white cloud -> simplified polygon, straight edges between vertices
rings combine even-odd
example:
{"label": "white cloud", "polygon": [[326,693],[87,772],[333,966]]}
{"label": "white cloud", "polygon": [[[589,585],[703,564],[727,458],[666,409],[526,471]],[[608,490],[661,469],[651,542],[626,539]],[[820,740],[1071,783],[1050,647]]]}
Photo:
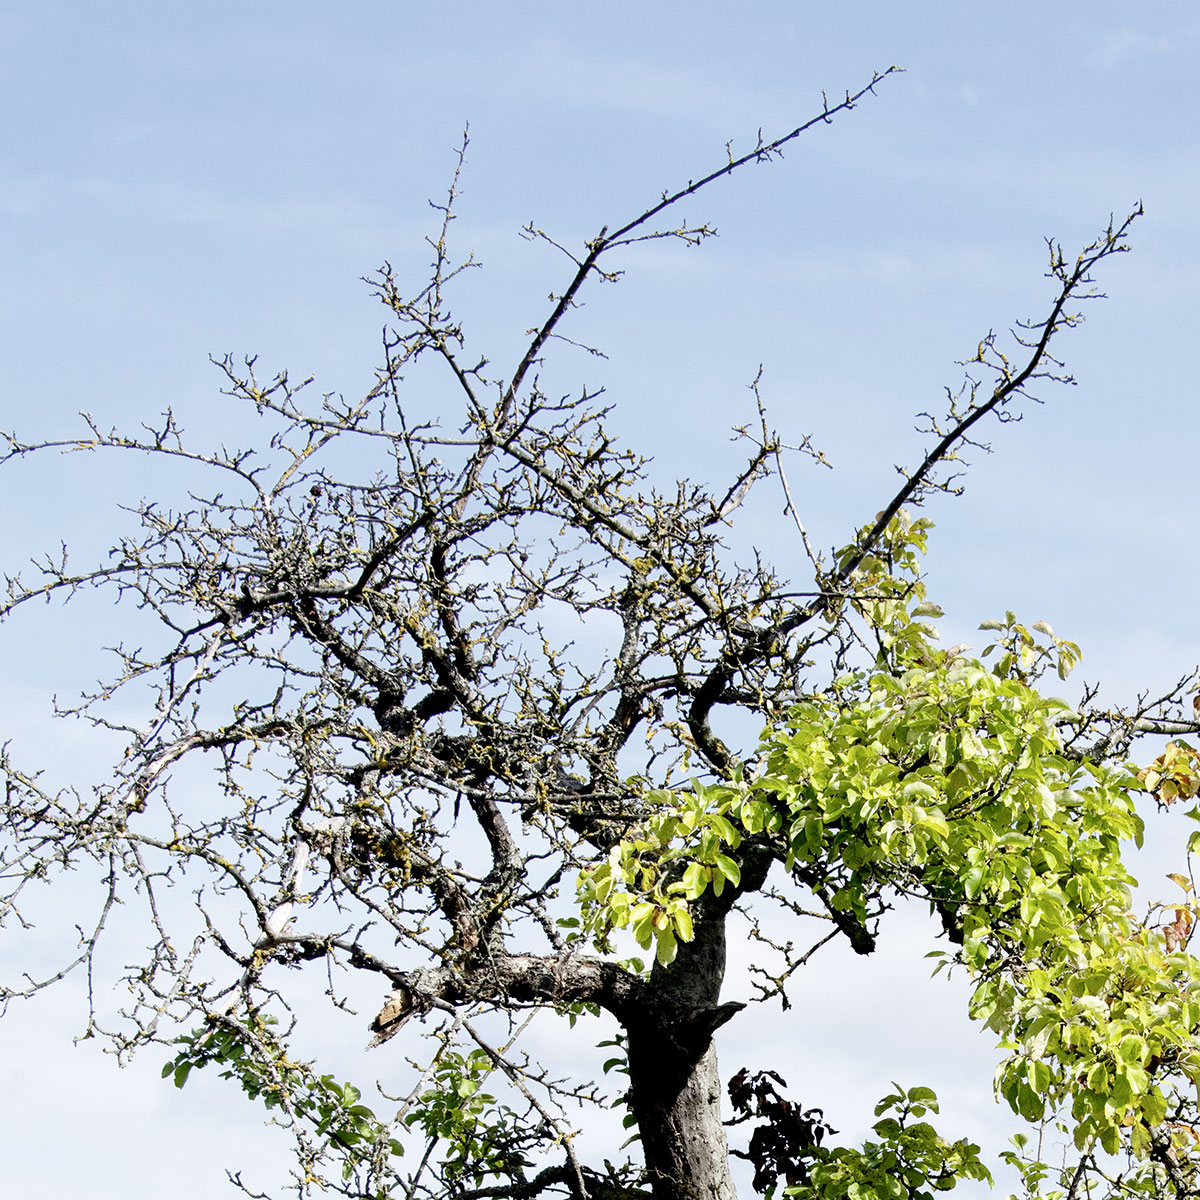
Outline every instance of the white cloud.
{"label": "white cloud", "polygon": [[1133,29],[1123,29],[1109,33],[1099,48],[1093,52],[1089,59],[1092,65],[1105,69],[1109,69],[1131,62],[1166,53],[1171,49],[1169,39],[1162,37],[1155,37]]}

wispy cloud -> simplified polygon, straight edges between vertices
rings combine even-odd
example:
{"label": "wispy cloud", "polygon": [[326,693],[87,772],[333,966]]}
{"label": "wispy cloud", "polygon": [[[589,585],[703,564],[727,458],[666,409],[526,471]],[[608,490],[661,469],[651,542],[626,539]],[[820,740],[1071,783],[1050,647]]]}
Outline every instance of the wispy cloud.
{"label": "wispy cloud", "polygon": [[[314,198],[300,187],[260,188],[258,195],[247,194],[247,189],[221,189],[198,183],[146,180],[139,177],[116,178],[115,173],[73,172],[27,169],[15,164],[0,165],[0,214],[52,220],[85,208],[92,213],[195,227],[214,227],[268,236],[308,233],[345,240],[349,231],[369,230],[371,238],[394,226],[384,208],[366,203],[349,192],[334,191]],[[129,137],[143,136],[131,127]]]}
{"label": "wispy cloud", "polygon": [[1089,60],[1092,65],[1104,69],[1109,69],[1169,52],[1171,43],[1164,37],[1155,37],[1134,29],[1121,29],[1108,34],[1099,48],[1090,55]]}
{"label": "wispy cloud", "polygon": [[91,141],[96,145],[104,147],[125,146],[139,146],[165,132],[168,128],[167,121],[152,119],[118,118],[102,122],[92,130]]}

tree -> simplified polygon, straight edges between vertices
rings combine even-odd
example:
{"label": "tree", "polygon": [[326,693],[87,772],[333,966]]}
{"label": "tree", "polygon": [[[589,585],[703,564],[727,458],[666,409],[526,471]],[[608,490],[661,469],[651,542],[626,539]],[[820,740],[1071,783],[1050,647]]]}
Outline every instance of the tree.
{"label": "tree", "polygon": [[[127,976],[132,1001],[117,1023],[95,1010],[88,1026],[124,1052],[167,1039],[174,1083],[212,1067],[273,1109],[297,1136],[296,1192],[524,1199],[554,1192],[615,1200],[727,1200],[731,1152],[752,1160],[756,1188],[806,1196],[921,1196],[988,1175],[975,1145],[942,1137],[924,1119],[937,1105],[928,1088],[895,1089],[880,1102],[873,1143],[836,1147],[822,1113],[785,1098],[778,1075],[741,1069],[728,1084],[736,1123],[757,1121],[745,1150],[728,1149],[713,1035],[744,1006],[721,1001],[728,922],[745,918],[764,952],[756,990],[785,1004],[792,974],[835,938],[869,955],[898,897],[927,902],[948,940],[940,965],[970,973],[973,1017],[992,1028],[1008,1052],[997,1088],[1023,1119],[1068,1128],[1078,1155],[1063,1169],[1065,1190],[1193,1194],[1200,1013],[1190,955],[1191,881],[1167,917],[1133,918],[1121,843],[1141,836],[1133,797],[1148,788],[1165,804],[1197,793],[1196,751],[1178,738],[1198,728],[1182,706],[1195,676],[1126,712],[1066,704],[1038,690],[1048,668],[1066,677],[1077,646],[1008,613],[983,656],[937,647],[919,562],[931,523],[914,512],[935,493],[956,491],[956,463],[986,420],[1009,421],[1036,384],[1068,379],[1051,347],[1095,292],[1093,271],[1125,248],[1132,215],[1071,258],[1051,243],[1047,313],[1018,327],[1015,351],[985,336],[942,418],[924,417],[930,450],[843,548],[826,557],[812,546],[787,484],[786,454],[821,455],[807,440],[788,447],[767,420],[740,430],[747,462],[720,487],[653,488],[649,461],[619,445],[597,391],[562,397],[542,391],[538,371],[586,285],[617,279],[622,252],[653,238],[703,242],[707,226],[661,224],[674,205],[855,107],[890,71],[784,136],[756,146],[570,252],[571,276],[514,366],[500,371],[469,346],[448,299],[458,277],[477,264],[450,251],[458,172],[443,205],[429,281],[412,293],[388,265],[370,282],[390,316],[376,382],[361,398],[311,397],[285,373],[261,380],[254,360],[220,362],[228,392],[255,412],[264,432],[252,449],[194,448],[170,411],[158,427],[130,435],[97,424],[67,444],[7,438],[5,462],[58,447],[158,456],[207,471],[215,481],[178,510],[147,500],[105,564],[76,573],[64,553],[9,581],[6,618],[33,600],[109,588],[148,621],[141,645],[119,647],[120,671],[72,710],[128,739],[110,779],[56,793],[4,752],[3,917],[18,921],[21,891],[90,859],[105,866],[106,890],[76,959],[52,977],[5,988],[4,999],[33,994],[72,968],[91,971],[118,902],[145,912],[152,945]],[[378,986],[377,1045],[420,1030],[432,1043],[393,1116],[378,1116],[356,1088],[298,1057],[290,1014],[295,969],[326,971],[335,1006],[363,975]],[[570,1024],[602,1010],[618,1023],[606,1070],[629,1076],[620,1104],[642,1161],[598,1165],[576,1155],[564,1112],[615,1101],[594,1079],[562,1079],[524,1054],[519,1037],[537,1012]],[[774,474],[811,576],[799,586],[725,544],[749,489]],[[1035,1192],[1051,1167],[1023,1141],[1009,1154]],[[1135,736],[1176,737],[1140,774],[1127,761]],[[437,367],[456,399],[405,385]],[[124,714],[151,697],[141,724]],[[206,779],[203,804],[185,794]]]}

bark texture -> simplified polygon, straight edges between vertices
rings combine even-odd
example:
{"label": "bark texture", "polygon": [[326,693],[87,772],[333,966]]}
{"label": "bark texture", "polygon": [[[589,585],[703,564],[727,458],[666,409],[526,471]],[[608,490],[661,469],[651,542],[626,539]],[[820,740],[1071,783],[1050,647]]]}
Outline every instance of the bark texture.
{"label": "bark texture", "polygon": [[721,1088],[712,1033],[742,1006],[718,1004],[725,963],[725,937],[723,920],[701,922],[694,942],[681,945],[675,962],[667,969],[656,967],[650,983],[657,1002],[647,1016],[629,1024],[629,1055],[632,1107],[637,1119],[649,1180],[655,1200],[735,1200],[736,1193],[729,1170],[729,1155],[720,1106]]}
{"label": "bark texture", "polygon": [[630,1038],[630,1059],[634,1101],[649,1180],[656,1200],[735,1200],[736,1194],[728,1167],[728,1149],[720,1111],[720,1089],[716,1053],[711,1041],[696,1062],[672,1060],[672,1055],[663,1052],[663,1041],[648,1029]]}

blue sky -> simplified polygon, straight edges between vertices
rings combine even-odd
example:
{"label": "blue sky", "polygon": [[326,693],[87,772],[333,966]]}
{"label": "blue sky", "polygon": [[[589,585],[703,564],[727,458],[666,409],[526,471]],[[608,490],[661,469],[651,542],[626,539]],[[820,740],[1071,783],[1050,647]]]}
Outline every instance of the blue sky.
{"label": "blue sky", "polygon": [[[818,545],[841,544],[891,496],[895,464],[918,456],[913,414],[938,405],[983,334],[1046,310],[1045,236],[1072,251],[1143,200],[1130,254],[1106,265],[1086,324],[1059,344],[1078,386],[1048,389],[1022,422],[993,431],[994,455],[976,457],[963,498],[936,504],[929,590],[947,607],[946,636],[967,641],[977,621],[1011,608],[1083,643],[1085,678],[1110,680],[1113,699],[1172,680],[1200,659],[1193,613],[1195,507],[1187,464],[1196,430],[1193,346],[1200,272],[1200,167],[1194,71],[1200,32],[1194,4],[871,2],[406,4],[398,0],[180,5],[11,0],[0,17],[0,100],[8,117],[0,151],[2,423],[28,439],[76,433],[82,408],[104,424],[152,420],[169,404],[199,440],[236,440],[241,417],[222,396],[209,356],[258,354],[264,370],[316,376],[316,389],[353,393],[371,379],[383,315],[360,280],[386,260],[418,280],[429,256],[425,244],[466,123],[471,137],[455,242],[486,265],[465,281],[456,306],[473,346],[502,363],[563,281],[565,260],[518,235],[531,220],[568,246],[640,212],[662,192],[719,165],[725,153],[787,130],[894,62],[906,68],[852,113],[802,139],[782,162],[741,172],[683,209],[721,234],[697,251],[660,243],[627,253],[620,285],[594,289],[565,332],[606,350],[605,363],[562,346],[545,370],[565,390],[604,383],[618,432],[655,459],[659,478],[727,479],[730,428],[754,416],[747,385],[760,367],[773,424],[795,439],[809,433],[837,467],[832,474],[796,465],[793,486]],[[80,1003],[68,985],[44,1007],[14,1012],[0,1028],[11,1194],[217,1195],[225,1163],[269,1170],[286,1146],[261,1137],[259,1112],[205,1082],[180,1097],[159,1081],[152,1054],[117,1077],[90,1047],[71,1051]],[[969,1028],[958,1041],[911,1035],[916,1024],[945,1030],[962,1009],[955,989],[924,984],[923,934],[905,932],[870,977],[838,965],[784,1037],[807,1103],[872,1101],[893,1073],[950,1090],[944,1125],[980,1135],[1009,1124],[991,1105],[987,1050]],[[5,569],[65,536],[81,562],[104,553],[126,503],[179,485],[143,464],[74,456],[27,461],[0,472]],[[49,727],[39,714],[101,671],[95,610],[47,609],[0,628],[3,731],[65,776],[103,762],[81,729]],[[746,512],[748,534],[786,562],[798,553],[767,490]],[[31,953],[29,941],[0,949],[6,974]],[[804,1040],[815,1022],[830,1031],[815,1047]],[[860,1055],[824,1057],[854,1038]]]}

